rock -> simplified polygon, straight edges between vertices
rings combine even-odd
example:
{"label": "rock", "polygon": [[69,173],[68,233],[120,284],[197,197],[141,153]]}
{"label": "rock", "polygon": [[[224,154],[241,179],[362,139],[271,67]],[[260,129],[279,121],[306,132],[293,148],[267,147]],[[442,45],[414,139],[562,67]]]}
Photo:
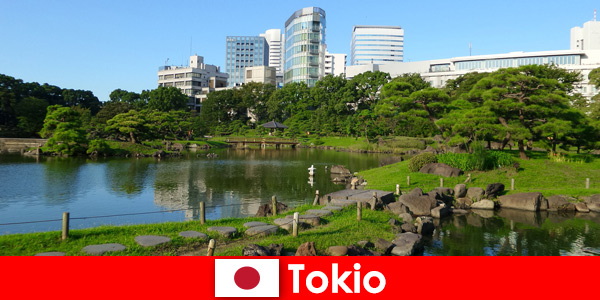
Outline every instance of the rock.
{"label": "rock", "polygon": [[138,244],[144,247],[148,247],[155,246],[166,243],[170,242],[172,240],[168,237],[152,235],[144,235],[142,236],[136,236],[134,239]]}
{"label": "rock", "polygon": [[420,196],[424,194],[421,188],[417,187],[415,188],[408,193],[408,195]]}
{"label": "rock", "polygon": [[161,150],[159,150],[152,154],[152,157],[159,158],[163,158],[167,156],[167,153],[165,151]]}
{"label": "rock", "polygon": [[185,148],[186,147],[182,144],[178,143],[174,143],[170,148],[171,151],[175,151],[180,152],[184,150]]}
{"label": "rock", "polygon": [[254,244],[250,244],[243,248],[242,255],[245,256],[269,256],[271,255],[270,250],[262,246]]}
{"label": "rock", "polygon": [[433,218],[437,218],[439,219],[450,215],[451,214],[451,210],[447,207],[445,205],[441,205],[436,207],[431,210],[431,215]]}
{"label": "rock", "polygon": [[411,213],[418,216],[425,215],[430,215],[431,209],[437,206],[437,200],[429,195],[424,195],[418,196],[412,193],[411,193],[400,196],[399,201],[409,209]]}
{"label": "rock", "polygon": [[300,245],[297,250],[295,254],[295,256],[317,256],[316,250],[314,244],[314,242],[307,242],[305,243]]}
{"label": "rock", "polygon": [[125,245],[114,243],[111,243],[107,244],[90,245],[83,248],[82,251],[90,255],[102,255],[107,252],[111,252],[122,251],[126,249]]}
{"label": "rock", "polygon": [[474,209],[493,210],[495,205],[493,201],[485,199],[476,202],[471,205],[471,208]]}
{"label": "rock", "polygon": [[230,237],[237,233],[237,229],[233,227],[226,227],[212,226],[214,227],[209,227],[208,226],[207,231],[216,232],[222,236],[229,238]]}
{"label": "rock", "polygon": [[431,174],[439,175],[445,177],[456,177],[460,176],[463,172],[463,171],[457,168],[454,168],[446,164],[440,163],[429,163],[422,167],[419,171],[420,173]]}
{"label": "rock", "polygon": [[466,185],[464,184],[457,184],[454,189],[454,197],[456,198],[460,198],[465,197],[467,192]]}
{"label": "rock", "polygon": [[371,199],[366,202],[366,207],[371,209],[372,210],[384,210],[382,209],[387,206],[385,204],[381,199],[373,197],[372,197]]}
{"label": "rock", "polygon": [[500,183],[491,183],[493,184],[488,184],[485,191],[485,195],[488,199],[497,197],[501,193],[503,192],[505,188],[504,184]]}
{"label": "rock", "polygon": [[270,244],[268,248],[270,252],[271,256],[281,256],[283,251],[283,244]]}
{"label": "rock", "polygon": [[400,228],[404,232],[410,232],[417,233],[417,227],[410,223],[403,223]]}
{"label": "rock", "polygon": [[391,203],[386,205],[385,208],[385,209],[390,211],[395,215],[407,213],[410,211],[403,203],[399,202],[393,202]]}
{"label": "rock", "polygon": [[348,169],[341,165],[333,165],[330,170],[330,173],[333,174],[341,174],[345,176],[351,176],[352,174],[349,169]]}
{"label": "rock", "polygon": [[330,206],[328,205],[321,209],[326,210],[328,210],[332,212],[334,212],[341,211],[343,208],[339,206]]}
{"label": "rock", "polygon": [[472,187],[467,190],[467,198],[474,202],[482,199],[485,193],[483,189],[478,187]]}
{"label": "rock", "polygon": [[473,201],[468,198],[457,198],[454,203],[454,206],[459,209],[470,209],[472,204],[473,204]]}
{"label": "rock", "polygon": [[333,214],[330,210],[318,209],[310,209],[312,210],[307,210],[306,213],[307,214],[318,216],[328,216]]}
{"label": "rock", "polygon": [[390,218],[388,221],[388,225],[389,224],[393,226],[395,226],[399,225],[399,221],[395,220],[397,219]]}
{"label": "rock", "polygon": [[416,219],[417,234],[418,233],[422,235],[430,235],[434,233],[435,227],[433,223],[433,219],[430,217],[420,217]]}
{"label": "rock", "polygon": [[360,241],[356,243],[359,247],[366,248],[370,248],[374,247],[374,244],[368,241]]}
{"label": "rock", "polygon": [[579,202],[575,204],[575,205],[577,212],[580,212],[589,213],[590,211],[585,202]]}
{"label": "rock", "polygon": [[486,218],[491,218],[494,216],[494,212],[493,210],[485,209],[472,209],[473,213],[483,218],[488,219]]}
{"label": "rock", "polygon": [[206,234],[196,231],[184,231],[179,233],[179,236],[186,238],[199,238],[204,240],[208,239],[208,236]]}
{"label": "rock", "polygon": [[33,256],[63,256],[67,255],[63,252],[44,252],[42,253],[38,253]]}
{"label": "rock", "polygon": [[522,193],[500,196],[498,200],[502,208],[510,208],[522,210],[533,211],[539,211],[542,204],[543,198],[542,194],[538,192],[532,193]]}
{"label": "rock", "polygon": [[332,256],[346,256],[348,253],[348,247],[344,246],[332,246],[328,248],[327,252]]}
{"label": "rock", "polygon": [[600,212],[600,195],[592,195],[592,196],[585,200],[585,202],[589,210],[593,212]]}
{"label": "rock", "polygon": [[413,219],[411,215],[408,213],[403,213],[398,216],[402,219],[403,223],[412,223]]}
{"label": "rock", "polygon": [[[271,202],[268,204],[264,204],[260,206],[255,216],[258,217],[264,217],[271,216],[273,215]],[[277,202],[277,212],[280,213],[286,211],[288,206],[283,203],[279,202]]]}
{"label": "rock", "polygon": [[392,248],[391,253],[392,255],[401,256],[409,256],[414,255],[423,248],[422,240],[422,236],[418,234],[412,233],[403,233],[396,235],[395,239],[391,242],[396,246]]}
{"label": "rock", "polygon": [[384,255],[388,255],[392,252],[390,251],[397,245],[395,245],[391,242],[381,238],[379,238],[374,244],[375,248],[381,251]]}
{"label": "rock", "polygon": [[218,154],[214,153],[210,153],[205,156],[210,159],[214,159],[219,157]]}
{"label": "rock", "polygon": [[248,228],[260,226],[269,225],[269,224],[263,222],[259,222],[256,221],[252,222],[248,222],[243,224],[244,228]]}
{"label": "rock", "polygon": [[[316,226],[320,225],[320,218],[319,216],[307,214],[308,215],[299,215],[299,222],[303,222],[308,224],[312,226]],[[288,215],[287,214],[286,219],[292,219],[293,221],[293,215]]]}
{"label": "rock", "polygon": [[274,234],[276,234],[278,229],[278,226],[272,225],[264,225],[260,226],[257,226],[248,228],[245,232],[246,235],[251,236],[266,236]]}
{"label": "rock", "polygon": [[450,188],[446,187],[439,187],[434,189],[434,191],[438,192],[442,197],[448,196],[451,197],[454,195],[454,190]]}
{"label": "rock", "polygon": [[547,198],[548,204],[548,210],[551,211],[576,211],[575,204],[570,202],[571,201],[575,202],[577,200],[574,198],[562,195],[555,195]]}
{"label": "rock", "polygon": [[[279,218],[272,221],[281,228],[288,231],[292,231],[293,225],[293,219],[283,218]],[[299,226],[303,225],[307,225],[305,223],[299,222]]]}
{"label": "rock", "polygon": [[372,252],[362,248],[354,245],[351,245],[347,247],[348,249],[347,255],[350,256],[373,256],[373,254]]}

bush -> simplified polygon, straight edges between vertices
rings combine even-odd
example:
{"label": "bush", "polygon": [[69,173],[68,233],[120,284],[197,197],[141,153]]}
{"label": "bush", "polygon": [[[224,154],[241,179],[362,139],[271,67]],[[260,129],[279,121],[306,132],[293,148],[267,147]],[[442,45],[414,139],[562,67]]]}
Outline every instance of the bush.
{"label": "bush", "polygon": [[423,153],[416,155],[410,159],[408,169],[409,167],[409,171],[414,172],[418,172],[421,168],[427,164],[431,163],[435,163],[439,161],[437,160],[436,156],[432,153],[429,153],[425,152],[427,153]]}
{"label": "bush", "polygon": [[473,154],[466,154],[448,153],[437,155],[438,161],[459,169],[465,171],[478,170],[482,171],[494,169],[503,166],[511,166],[513,162],[512,156],[508,153],[497,151],[488,151],[482,146],[473,146]]}
{"label": "bush", "polygon": [[105,155],[109,155],[113,152],[109,145],[105,140],[97,139],[90,141],[86,153],[90,154],[94,152],[96,152],[99,154]]}

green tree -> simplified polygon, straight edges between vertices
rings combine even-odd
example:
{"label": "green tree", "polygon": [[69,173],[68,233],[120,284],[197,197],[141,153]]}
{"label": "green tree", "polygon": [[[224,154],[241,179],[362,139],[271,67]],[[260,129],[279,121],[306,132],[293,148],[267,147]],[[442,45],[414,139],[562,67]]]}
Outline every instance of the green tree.
{"label": "green tree", "polygon": [[47,107],[47,113],[41,133],[42,136],[49,138],[45,146],[51,151],[69,155],[85,153],[87,141],[86,132],[82,128],[81,116],[79,112],[69,107],[63,107],[59,105],[56,105]]}
{"label": "green tree", "polygon": [[40,99],[33,97],[29,97],[24,99],[15,106],[15,111],[18,116],[18,128],[22,130],[26,135],[31,136],[35,135],[43,128],[44,120],[46,116],[48,104],[47,100]]}
{"label": "green tree", "polygon": [[149,92],[148,108],[150,109],[167,112],[173,110],[183,110],[187,108],[188,97],[180,92],[182,91],[175,87],[160,87]]}
{"label": "green tree", "polygon": [[144,113],[141,113],[135,110],[131,110],[126,113],[122,113],[117,115],[111,119],[107,121],[107,125],[105,129],[107,133],[122,137],[129,140],[131,143],[135,143],[149,131],[149,127]]}

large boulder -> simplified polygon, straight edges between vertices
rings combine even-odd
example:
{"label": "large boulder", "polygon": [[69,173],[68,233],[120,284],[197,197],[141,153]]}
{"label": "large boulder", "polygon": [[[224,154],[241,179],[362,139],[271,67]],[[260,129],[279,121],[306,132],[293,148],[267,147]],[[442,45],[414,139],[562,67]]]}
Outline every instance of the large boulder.
{"label": "large boulder", "polygon": [[595,212],[600,212],[600,195],[593,195],[584,201],[590,211]]}
{"label": "large boulder", "polygon": [[[260,206],[255,216],[258,217],[263,217],[272,216],[272,204],[270,203],[268,204],[264,204]],[[288,209],[286,204],[280,202],[276,202],[277,208],[277,212],[280,213]]]}
{"label": "large boulder", "polygon": [[497,197],[501,193],[503,192],[505,188],[504,184],[500,183],[492,183],[487,186],[485,191],[485,195],[488,199]]}
{"label": "large boulder", "polygon": [[429,163],[422,167],[419,171],[421,173],[432,174],[439,175],[445,177],[456,177],[460,176],[463,172],[463,171],[457,168],[454,168],[446,164],[440,163]]}
{"label": "large boulder", "polygon": [[555,195],[547,198],[548,204],[548,210],[551,211],[576,211],[575,204],[570,202],[569,200],[576,200],[573,198],[571,198],[567,196],[561,195]]}
{"label": "large boulder", "polygon": [[415,224],[417,229],[417,233],[418,233],[422,235],[432,235],[435,229],[435,226],[431,217],[420,217],[416,219]]}
{"label": "large boulder", "polygon": [[454,197],[456,198],[460,198],[465,197],[467,192],[466,185],[464,184],[457,184],[454,188]]}
{"label": "large boulder", "polygon": [[315,242],[307,242],[305,243],[300,245],[297,250],[295,254],[295,256],[317,256],[316,249],[314,243]]}
{"label": "large boulder", "polygon": [[437,206],[437,200],[434,196],[426,195],[421,195],[419,196],[415,193],[408,193],[410,194],[405,194],[400,197],[398,202],[402,203],[405,206],[409,209],[412,214],[419,216],[423,216],[430,215],[432,209]]}
{"label": "large boulder", "polygon": [[589,213],[590,211],[590,210],[586,204],[587,203],[581,202],[575,204],[576,210],[578,212]]}
{"label": "large boulder", "polygon": [[482,188],[476,187],[472,187],[467,190],[467,198],[468,198],[474,202],[482,199],[485,193],[485,192]]}
{"label": "large boulder", "polygon": [[333,174],[340,174],[346,176],[350,176],[352,175],[349,169],[348,169],[341,165],[333,165],[330,170],[330,173]]}
{"label": "large boulder", "polygon": [[393,244],[393,243],[381,238],[379,238],[375,243],[374,245],[376,249],[380,250],[384,255],[389,255],[391,251],[396,245]]}
{"label": "large boulder", "polygon": [[254,244],[250,244],[243,248],[242,253],[243,256],[269,256],[271,255],[270,250],[262,246]]}
{"label": "large boulder", "polygon": [[502,208],[509,208],[530,211],[539,211],[543,204],[546,204],[546,210],[547,208],[547,203],[544,198],[542,194],[538,192],[531,193],[522,193],[500,196],[498,200]]}
{"label": "large boulder", "polygon": [[395,202],[388,204],[385,208],[393,213],[393,214],[398,215],[406,213],[410,212],[409,211],[409,210],[403,203],[399,202]]}
{"label": "large boulder", "polygon": [[401,256],[409,256],[417,254],[423,247],[422,236],[418,234],[408,232],[406,233],[397,234],[392,243],[396,246],[392,248],[391,253],[392,255]]}
{"label": "large boulder", "polygon": [[471,206],[472,209],[476,209],[493,210],[494,208],[494,202],[490,200],[485,199],[474,203]]}
{"label": "large boulder", "polygon": [[457,198],[454,202],[454,204],[455,208],[460,209],[469,209],[473,203],[473,201],[468,198]]}
{"label": "large boulder", "polygon": [[446,205],[442,204],[442,205],[436,207],[431,210],[431,216],[434,218],[440,219],[444,217],[449,216],[452,212]]}

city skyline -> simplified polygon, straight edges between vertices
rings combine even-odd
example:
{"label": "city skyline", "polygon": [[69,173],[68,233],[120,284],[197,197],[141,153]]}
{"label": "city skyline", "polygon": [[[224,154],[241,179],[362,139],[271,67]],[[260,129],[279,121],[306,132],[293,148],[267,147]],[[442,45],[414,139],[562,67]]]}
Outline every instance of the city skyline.
{"label": "city skyline", "polygon": [[225,71],[225,36],[255,36],[269,29],[283,29],[285,21],[294,11],[306,7],[315,6],[323,8],[327,14],[327,46],[329,52],[350,54],[351,33],[353,25],[380,25],[401,26],[405,31],[404,62],[469,56],[469,43],[473,44],[472,55],[503,53],[516,51],[569,50],[569,32],[572,27],[579,26],[593,18],[593,11],[598,5],[593,1],[580,1],[575,5],[565,6],[539,1],[520,2],[510,0],[498,8],[492,3],[471,3],[466,1],[415,3],[372,1],[366,6],[357,1],[305,1],[279,2],[263,1],[217,3],[205,1],[181,1],[169,2],[170,7],[164,7],[164,3],[151,1],[131,1],[121,2],[105,1],[48,3],[40,1],[0,1],[0,27],[13,29],[5,32],[0,50],[0,73],[22,79],[27,82],[47,83],[65,88],[90,90],[102,101],[107,101],[109,92],[118,88],[136,92],[157,87],[156,71],[162,64],[185,65],[191,53],[203,56],[206,63],[219,66]]}

